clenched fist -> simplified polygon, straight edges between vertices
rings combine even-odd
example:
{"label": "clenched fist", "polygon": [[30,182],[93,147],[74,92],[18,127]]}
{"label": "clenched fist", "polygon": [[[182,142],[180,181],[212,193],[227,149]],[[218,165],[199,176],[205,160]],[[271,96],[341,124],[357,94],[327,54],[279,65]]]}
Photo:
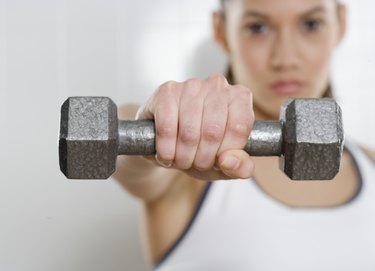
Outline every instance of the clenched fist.
{"label": "clenched fist", "polygon": [[215,75],[203,80],[191,79],[181,83],[171,81],[161,85],[146,103],[138,110],[137,119],[154,119],[156,131],[156,160],[161,166],[179,169],[195,177],[205,180],[247,178],[251,177],[253,173],[253,163],[250,157],[243,149],[246,144],[254,122],[254,115],[252,103],[252,94],[250,90],[240,85],[229,85],[224,76]]}

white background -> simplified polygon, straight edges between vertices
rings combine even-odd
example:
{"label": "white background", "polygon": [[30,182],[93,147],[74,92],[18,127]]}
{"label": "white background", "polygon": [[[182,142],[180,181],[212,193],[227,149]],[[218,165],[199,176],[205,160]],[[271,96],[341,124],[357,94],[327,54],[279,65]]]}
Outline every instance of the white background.
{"label": "white background", "polygon": [[[101,95],[110,96],[119,104],[127,102],[144,102],[157,86],[167,80],[183,80],[193,76],[203,77],[213,72],[223,72],[226,60],[211,40],[210,27],[210,13],[216,5],[216,0],[132,0],[0,0],[0,271],[92,271],[149,270],[147,264],[142,255],[137,201],[124,191],[113,181],[67,181],[58,169],[57,144],[60,105],[70,95]],[[375,2],[371,0],[351,0],[349,4],[349,32],[346,40],[337,53],[333,76],[336,92],[344,112],[345,127],[348,134],[363,144],[375,147],[375,52],[375,15]]]}

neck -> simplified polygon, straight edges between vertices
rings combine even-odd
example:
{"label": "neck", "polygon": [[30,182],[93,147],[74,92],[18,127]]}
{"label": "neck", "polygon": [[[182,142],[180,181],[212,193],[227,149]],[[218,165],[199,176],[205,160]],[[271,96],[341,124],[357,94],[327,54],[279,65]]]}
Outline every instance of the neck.
{"label": "neck", "polygon": [[263,110],[258,106],[254,103],[253,108],[256,120],[278,120],[278,116],[273,115]]}

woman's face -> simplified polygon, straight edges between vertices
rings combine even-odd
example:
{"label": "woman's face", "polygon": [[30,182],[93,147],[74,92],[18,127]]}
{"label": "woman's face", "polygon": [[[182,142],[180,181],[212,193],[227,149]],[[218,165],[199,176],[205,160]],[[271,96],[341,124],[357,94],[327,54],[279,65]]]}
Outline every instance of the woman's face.
{"label": "woman's face", "polygon": [[338,6],[334,0],[228,0],[226,5],[224,18],[218,14],[215,15],[215,30],[216,38],[226,50],[232,67],[235,82],[249,87],[253,91],[255,112],[261,112],[265,117],[274,118],[278,117],[280,106],[287,97],[322,97],[328,85],[330,62],[333,50],[340,41],[345,29],[345,10],[343,6]]}

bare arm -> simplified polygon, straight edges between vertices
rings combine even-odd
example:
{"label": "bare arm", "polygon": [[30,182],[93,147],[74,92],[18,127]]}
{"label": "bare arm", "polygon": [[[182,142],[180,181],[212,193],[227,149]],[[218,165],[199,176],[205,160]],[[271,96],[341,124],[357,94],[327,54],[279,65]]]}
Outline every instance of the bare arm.
{"label": "bare arm", "polygon": [[252,95],[249,89],[239,86],[230,86],[223,76],[212,76],[204,80],[193,79],[180,83],[170,81],[160,86],[142,107],[135,105],[126,105],[119,109],[119,119],[135,119],[137,111],[139,119],[151,119],[155,121],[157,159],[153,157],[129,156],[118,156],[117,170],[114,176],[127,191],[143,200],[146,235],[148,242],[149,257],[154,261],[166,252],[182,233],[193,214],[197,203],[207,183],[193,180],[215,180],[247,178],[253,175],[253,164],[251,158],[243,149],[247,142],[254,120],[254,116],[252,108]]}

